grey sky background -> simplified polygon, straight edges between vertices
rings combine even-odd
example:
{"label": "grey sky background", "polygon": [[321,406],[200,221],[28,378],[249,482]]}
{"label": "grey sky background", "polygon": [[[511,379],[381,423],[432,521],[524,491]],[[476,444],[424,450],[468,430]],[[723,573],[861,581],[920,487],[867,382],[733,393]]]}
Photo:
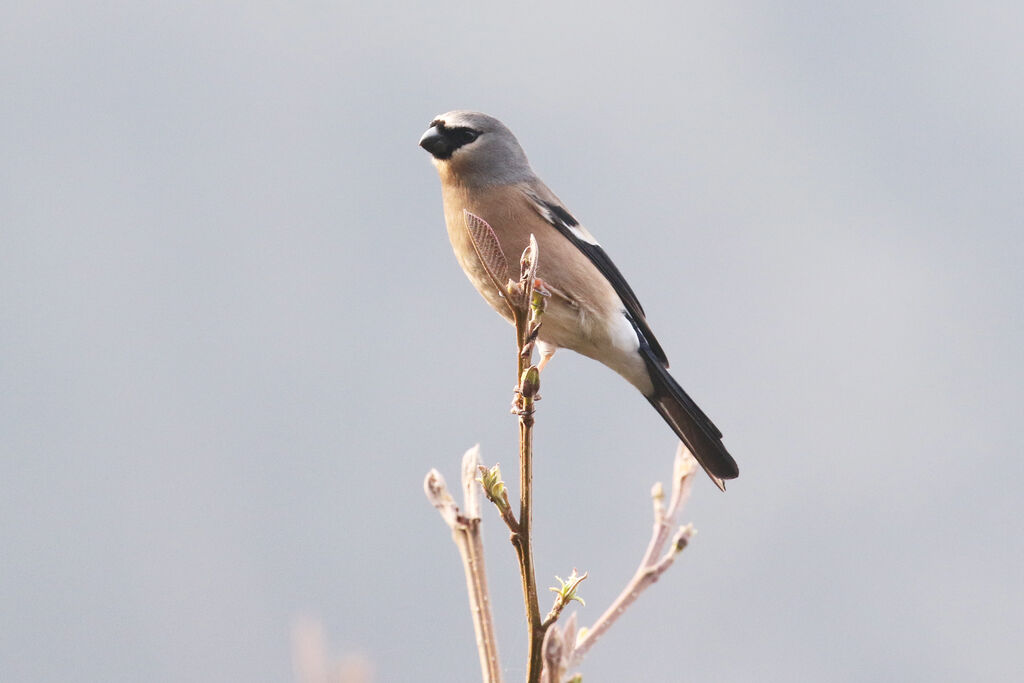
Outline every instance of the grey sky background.
{"label": "grey sky background", "polygon": [[[421,494],[422,476],[435,465],[453,481],[463,449],[480,441],[484,459],[513,473],[516,425],[507,412],[513,378],[513,333],[467,284],[446,243],[437,175],[416,140],[436,113],[460,107],[497,114],[517,133],[537,171],[601,241],[638,293],[681,381],[724,432],[742,473],[724,496],[702,479],[686,515],[701,531],[691,548],[584,661],[585,681],[662,680],[724,681],[1019,680],[1023,595],[1021,411],[1024,189],[1024,10],[1020,3],[790,2],[444,4],[378,3],[5,3],[0,10],[0,672],[2,681],[290,681],[289,628],[305,614],[322,620],[334,651],[368,657],[380,681],[470,681],[479,675],[459,562],[447,530]],[[631,575],[649,537],[649,485],[670,475],[674,437],[638,393],[604,367],[562,351],[545,373],[537,432],[536,567],[546,586],[575,566],[590,573],[580,620],[590,624]],[[494,514],[484,529],[507,680],[521,679],[525,644],[514,555]]]}

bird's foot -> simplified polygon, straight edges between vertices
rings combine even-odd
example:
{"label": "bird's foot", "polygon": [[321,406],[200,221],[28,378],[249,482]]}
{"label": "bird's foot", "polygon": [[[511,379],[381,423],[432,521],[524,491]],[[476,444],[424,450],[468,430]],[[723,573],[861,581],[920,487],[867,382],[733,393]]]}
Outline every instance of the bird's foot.
{"label": "bird's foot", "polygon": [[557,350],[558,347],[554,345],[538,339],[536,346],[540,354],[540,360],[537,365],[538,371],[543,371],[544,368],[551,359]]}
{"label": "bird's foot", "polygon": [[538,372],[542,372],[544,368],[553,356],[553,352],[548,355],[542,355],[540,360],[537,366]]}

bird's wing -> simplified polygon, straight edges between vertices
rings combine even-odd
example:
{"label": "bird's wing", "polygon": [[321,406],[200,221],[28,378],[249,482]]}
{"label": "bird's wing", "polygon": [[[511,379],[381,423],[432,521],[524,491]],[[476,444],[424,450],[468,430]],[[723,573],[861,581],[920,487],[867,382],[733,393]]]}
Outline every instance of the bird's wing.
{"label": "bird's wing", "polygon": [[618,269],[591,233],[577,221],[550,190],[544,186],[524,188],[525,193],[539,214],[588,258],[612,286],[624,305],[626,313],[634,323],[637,330],[644,338],[657,359],[667,368],[669,364],[665,354],[646,321],[644,310],[634,292]]}

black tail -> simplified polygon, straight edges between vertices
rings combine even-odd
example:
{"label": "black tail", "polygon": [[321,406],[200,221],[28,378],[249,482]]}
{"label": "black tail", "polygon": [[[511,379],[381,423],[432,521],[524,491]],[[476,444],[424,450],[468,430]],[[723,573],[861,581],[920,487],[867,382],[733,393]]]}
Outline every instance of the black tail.
{"label": "black tail", "polygon": [[693,454],[703,468],[722,491],[726,490],[723,480],[736,478],[739,472],[737,464],[722,442],[722,434],[675,380],[649,347],[644,343],[641,336],[641,352],[645,358],[654,387],[654,393],[647,397],[649,401]]}

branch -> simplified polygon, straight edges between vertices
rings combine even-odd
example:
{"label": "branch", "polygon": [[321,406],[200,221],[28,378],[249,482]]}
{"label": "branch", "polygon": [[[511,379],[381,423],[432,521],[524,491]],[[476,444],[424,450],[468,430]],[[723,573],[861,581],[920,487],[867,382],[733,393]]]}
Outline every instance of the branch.
{"label": "branch", "polygon": [[588,651],[645,589],[657,581],[660,577],[673,563],[676,557],[686,546],[696,532],[691,524],[678,527],[672,537],[671,543],[666,550],[665,545],[676,522],[676,518],[688,499],[691,491],[694,475],[697,471],[697,463],[686,447],[681,442],[676,453],[672,491],[667,507],[664,500],[664,490],[659,482],[652,489],[654,521],[650,542],[637,571],[620,594],[585,635],[576,643],[568,660],[568,668],[576,667]]}
{"label": "branch", "polygon": [[548,625],[543,623],[539,606],[532,549],[532,470],[534,413],[539,391],[539,370],[532,363],[532,353],[540,329],[545,303],[543,287],[537,287],[537,273],[539,250],[535,238],[531,233],[528,247],[524,250],[520,263],[520,279],[518,283],[508,283],[506,300],[512,310],[517,336],[517,386],[513,409],[519,418],[520,510],[517,530],[513,531],[511,538],[519,560],[528,630],[528,683],[539,683],[543,668],[543,640]]}
{"label": "branch", "polygon": [[518,519],[513,512],[498,468],[480,468],[480,481],[489,500],[494,503],[511,533],[510,540],[516,551],[522,582],[528,633],[527,683],[539,683],[544,667],[544,634],[557,618],[569,596],[544,620],[540,612],[532,547],[532,507],[533,433],[535,404],[539,396],[539,369],[532,364],[533,349],[538,338],[548,293],[538,278],[539,249],[534,234],[530,235],[528,245],[521,255],[519,281],[509,280],[504,289],[500,286],[510,267],[494,231],[482,218],[464,210],[463,215],[466,230],[488,278],[502,296],[509,309],[516,330],[517,350],[516,386],[512,410],[519,417],[519,442],[520,506]]}
{"label": "branch", "polygon": [[[544,648],[545,683],[561,683],[564,679],[574,650],[576,646],[578,612],[573,612],[564,623],[564,628],[560,629],[558,624],[554,623],[550,624],[545,635]],[[579,681],[580,677],[578,675],[569,681]]]}
{"label": "branch", "polygon": [[561,668],[565,658],[564,649],[564,642],[559,629],[555,626],[547,630],[544,641],[543,647],[544,669],[544,683],[560,683],[562,673]]}
{"label": "branch", "polygon": [[426,496],[452,530],[452,537],[461,555],[466,581],[471,613],[473,618],[483,683],[501,683],[500,665],[487,585],[480,522],[479,489],[476,484],[475,476],[480,465],[478,445],[465,452],[462,463],[462,484],[464,499],[465,514],[461,513],[455,501],[447,489],[443,476],[434,468],[428,473],[424,482]]}

